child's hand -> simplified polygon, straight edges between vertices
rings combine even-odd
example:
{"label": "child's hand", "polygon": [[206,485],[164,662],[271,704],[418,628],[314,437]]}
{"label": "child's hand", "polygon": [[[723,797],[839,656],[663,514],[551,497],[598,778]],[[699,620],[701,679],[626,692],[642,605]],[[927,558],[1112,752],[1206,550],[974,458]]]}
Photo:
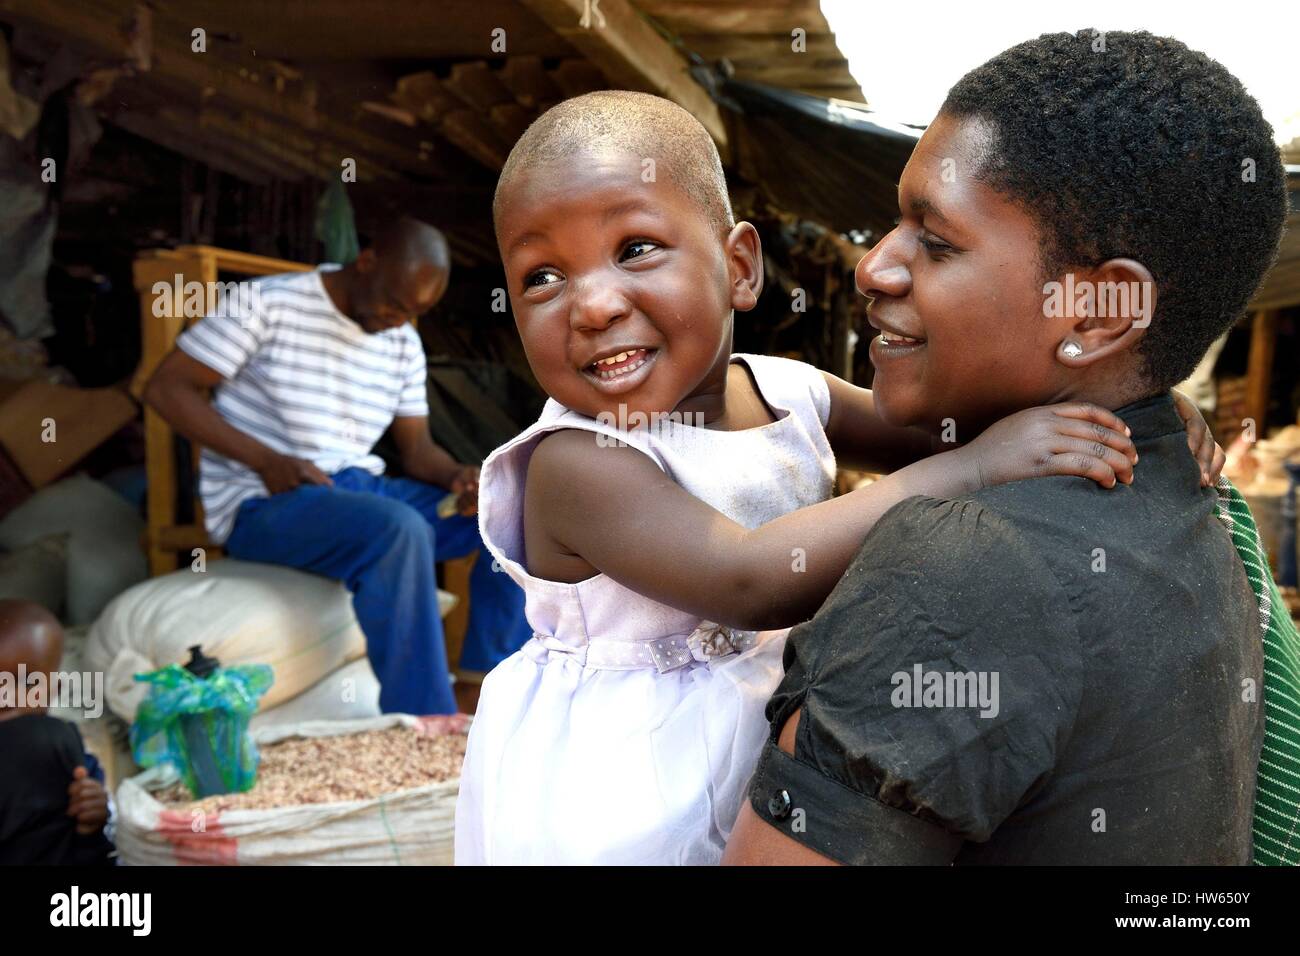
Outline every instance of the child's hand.
{"label": "child's hand", "polygon": [[1215,441],[1198,407],[1189,398],[1174,389],[1172,393],[1176,410],[1185,424],[1189,446],[1196,459],[1201,472],[1201,487],[1216,484],[1226,460],[1225,452]]}
{"label": "child's hand", "polygon": [[981,487],[1034,477],[1067,475],[1089,478],[1110,489],[1119,481],[1131,483],[1138,456],[1124,423],[1110,411],[1089,403],[1071,402],[1029,409],[1015,413],[993,424],[968,445],[953,453],[971,456]]}
{"label": "child's hand", "polygon": [[76,829],[79,834],[88,835],[101,831],[108,818],[108,802],[106,790],[99,782],[88,776],[85,766],[79,766],[74,769],[73,779],[68,788],[69,804],[66,815],[75,817],[77,822]]}

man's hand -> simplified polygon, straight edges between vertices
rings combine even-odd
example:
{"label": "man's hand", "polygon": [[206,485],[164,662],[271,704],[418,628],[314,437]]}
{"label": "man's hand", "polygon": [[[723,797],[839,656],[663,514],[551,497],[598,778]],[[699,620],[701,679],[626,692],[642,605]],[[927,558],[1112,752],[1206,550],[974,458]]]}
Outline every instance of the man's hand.
{"label": "man's hand", "polygon": [[294,489],[304,484],[319,485],[333,485],[332,479],[308,460],[272,453],[256,470],[271,496]]}
{"label": "man's hand", "polygon": [[68,788],[69,804],[66,815],[76,818],[76,831],[82,835],[90,835],[101,831],[108,818],[108,805],[107,792],[99,782],[89,777],[88,772],[84,766],[74,768],[73,779]]}
{"label": "man's hand", "polygon": [[449,491],[458,495],[457,504],[458,513],[465,516],[474,516],[477,512],[477,501],[480,470],[478,466],[459,465],[453,473],[448,486]]}
{"label": "man's hand", "polygon": [[[445,489],[456,495],[456,513],[466,516],[477,514],[477,498],[479,471],[477,467],[458,463],[447,451],[436,444],[431,437],[427,418],[422,416],[396,417],[391,425],[391,433],[399,450],[403,470],[407,477]],[[450,517],[450,512],[444,511],[445,506],[440,503],[439,516]]]}

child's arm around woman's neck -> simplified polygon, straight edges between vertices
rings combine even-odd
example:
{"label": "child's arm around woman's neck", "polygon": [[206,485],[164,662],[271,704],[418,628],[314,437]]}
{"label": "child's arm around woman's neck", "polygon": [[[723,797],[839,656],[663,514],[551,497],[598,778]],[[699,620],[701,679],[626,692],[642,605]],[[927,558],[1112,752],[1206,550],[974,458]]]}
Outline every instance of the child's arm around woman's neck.
{"label": "child's arm around woman's neck", "polygon": [[[1095,406],[1071,405],[1032,409],[1010,416],[964,447],[925,458],[852,493],[792,512],[751,531],[684,490],[637,448],[602,445],[595,433],[583,430],[560,430],[541,439],[529,463],[524,505],[527,568],[534,577],[574,583],[602,572],[637,593],[711,621],[746,630],[788,627],[812,616],[838,582],[874,525],[893,505],[915,495],[955,496],[973,492],[984,485],[1038,475],[1075,474],[1114,484],[1117,472],[1131,479],[1131,445],[1119,430],[1102,457],[1088,454],[1086,445],[1100,447],[1093,427],[1124,427],[1112,414]],[[1047,450],[1075,441],[1069,454],[1054,455]],[[1071,430],[1088,435],[1089,439],[1070,438]],[[1127,444],[1127,454],[1113,450]]]}

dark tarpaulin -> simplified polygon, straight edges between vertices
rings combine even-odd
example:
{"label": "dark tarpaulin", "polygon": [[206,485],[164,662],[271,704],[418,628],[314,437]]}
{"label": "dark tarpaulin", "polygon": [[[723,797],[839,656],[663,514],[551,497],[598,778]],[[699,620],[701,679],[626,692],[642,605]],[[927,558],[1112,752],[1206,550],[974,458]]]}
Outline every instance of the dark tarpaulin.
{"label": "dark tarpaulin", "polygon": [[822,224],[838,232],[864,230],[879,236],[890,230],[898,216],[897,182],[922,130],[888,123],[864,106],[750,82],[721,78],[714,74],[704,81],[721,106],[743,115],[744,121],[732,125],[732,152],[741,176],[761,187],[776,205],[790,212]]}

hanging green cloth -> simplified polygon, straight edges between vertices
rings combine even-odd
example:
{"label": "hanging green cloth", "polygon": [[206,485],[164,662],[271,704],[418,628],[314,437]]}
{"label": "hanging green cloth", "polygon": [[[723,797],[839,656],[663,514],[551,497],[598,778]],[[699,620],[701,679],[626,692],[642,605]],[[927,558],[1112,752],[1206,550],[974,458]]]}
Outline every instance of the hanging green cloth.
{"label": "hanging green cloth", "polygon": [[353,210],[346,189],[341,180],[334,179],[317,202],[315,222],[315,236],[324,245],[324,261],[345,265],[356,259],[359,254],[359,242],[354,220]]}

